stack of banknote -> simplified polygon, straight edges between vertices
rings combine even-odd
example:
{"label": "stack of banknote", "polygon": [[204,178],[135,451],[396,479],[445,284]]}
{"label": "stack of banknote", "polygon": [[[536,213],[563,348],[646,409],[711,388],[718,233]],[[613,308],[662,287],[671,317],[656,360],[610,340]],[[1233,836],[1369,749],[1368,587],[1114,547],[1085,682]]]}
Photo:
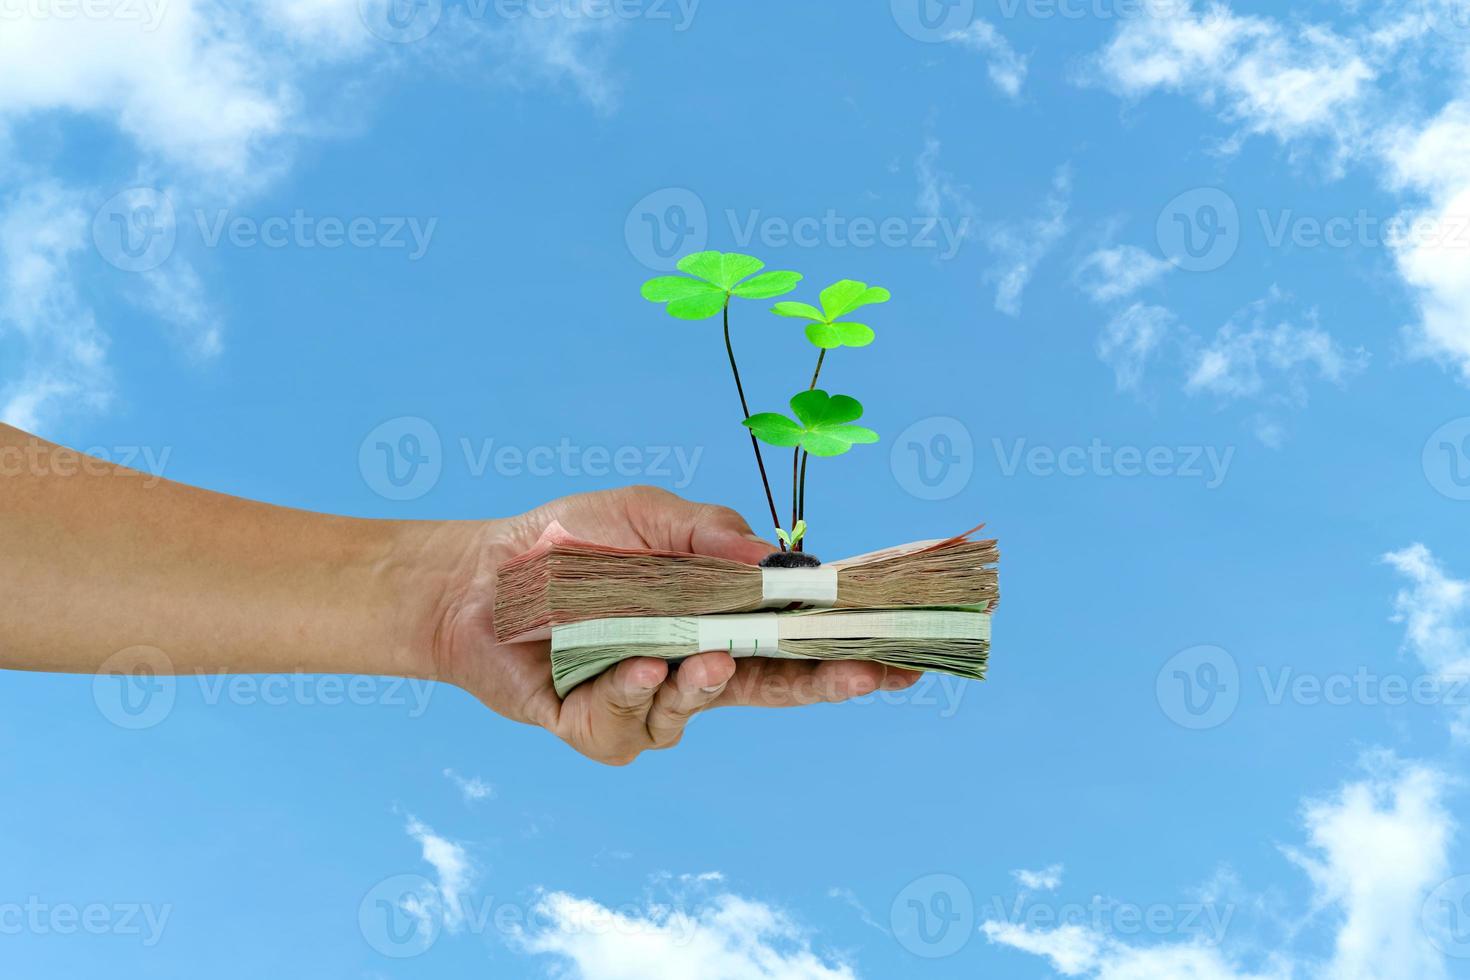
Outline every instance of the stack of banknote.
{"label": "stack of banknote", "polygon": [[494,622],[498,641],[551,640],[553,679],[560,695],[623,659],[641,655],[676,660],[707,650],[726,650],[733,655],[818,660],[866,660],[909,669],[945,672],[977,680],[984,678],[990,641],[990,617],[998,597],[996,541],[973,539],[977,529],[948,539],[913,543],[811,568],[763,568],[723,559],[673,552],[615,548],[579,540],[554,523],[528,552],[504,564],[498,571]]}

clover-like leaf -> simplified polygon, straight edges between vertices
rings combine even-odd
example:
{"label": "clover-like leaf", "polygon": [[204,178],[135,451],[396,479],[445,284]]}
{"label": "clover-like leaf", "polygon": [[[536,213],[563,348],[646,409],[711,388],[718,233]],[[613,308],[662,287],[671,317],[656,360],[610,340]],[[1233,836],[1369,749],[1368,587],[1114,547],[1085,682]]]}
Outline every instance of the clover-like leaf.
{"label": "clover-like leaf", "polygon": [[889,291],[881,287],[871,287],[865,283],[853,280],[841,280],[823,290],[819,297],[828,322],[835,321],[865,305],[887,302],[891,297]]}
{"label": "clover-like leaf", "polygon": [[856,399],[843,395],[830,396],[824,389],[802,391],[791,399],[791,408],[801,422],[796,422],[778,413],[764,413],[747,418],[744,423],[757,438],[772,445],[786,447],[797,446],[814,456],[835,456],[845,454],[854,444],[870,444],[878,441],[878,434],[869,428],[851,424],[862,416],[862,406]]}
{"label": "clover-like leaf", "polygon": [[777,315],[807,320],[806,336],[813,345],[826,350],[842,347],[862,347],[872,343],[875,337],[874,331],[866,324],[841,322],[842,317],[865,305],[886,302],[892,297],[888,290],[853,280],[841,280],[823,290],[820,296],[822,309],[800,302],[784,302],[775,304],[772,309]]}
{"label": "clover-like leaf", "polygon": [[796,288],[802,277],[799,273],[788,271],[773,271],[757,275],[732,287],[730,294],[750,299],[766,299],[784,295]]}
{"label": "clover-like leaf", "polygon": [[787,417],[778,413],[759,413],[746,419],[743,423],[758,439],[771,445],[786,447],[796,446],[800,443],[803,432],[802,427]]}
{"label": "clover-like leaf", "polygon": [[874,331],[867,325],[855,323],[812,323],[807,326],[805,333],[810,342],[817,347],[828,350],[846,346],[855,348],[870,345],[876,337]]}
{"label": "clover-like leaf", "polygon": [[751,255],[705,251],[686,255],[676,266],[686,276],[658,276],[644,283],[640,293],[649,301],[667,304],[667,312],[676,318],[694,320],[706,319],[721,312],[732,296],[754,299],[768,299],[790,292],[802,278],[797,272],[773,271],[758,275],[765,264]]}
{"label": "clover-like leaf", "polygon": [[804,519],[799,519],[795,524],[789,536],[789,540],[788,544],[793,546],[800,542],[804,536],[807,530],[807,524]]}

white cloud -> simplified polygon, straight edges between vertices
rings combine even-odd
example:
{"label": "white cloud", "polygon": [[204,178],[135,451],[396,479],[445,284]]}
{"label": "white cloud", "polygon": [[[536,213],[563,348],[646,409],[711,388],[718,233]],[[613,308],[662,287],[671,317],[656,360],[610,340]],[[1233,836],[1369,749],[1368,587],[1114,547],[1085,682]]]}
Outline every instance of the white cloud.
{"label": "white cloud", "polygon": [[[20,4],[5,19],[0,41],[0,195],[9,194],[0,225],[9,231],[4,270],[8,287],[1,329],[12,369],[0,378],[0,408],[8,420],[36,429],[68,407],[95,410],[107,402],[106,332],[83,297],[86,268],[77,259],[87,240],[85,221],[95,203],[125,186],[166,187],[181,207],[192,198],[220,208],[257,193],[289,171],[295,141],[334,133],[328,117],[362,115],[343,104],[366,78],[408,61],[521,87],[566,85],[601,112],[616,105],[617,89],[609,69],[613,46],[623,27],[618,17],[589,15],[582,7],[559,5],[554,16],[500,17],[493,6],[451,9],[431,36],[415,44],[391,44],[374,37],[364,25],[357,0],[269,0],[254,6],[206,0],[141,0],[113,6],[111,16],[53,16],[48,5]],[[98,187],[64,189],[33,174],[45,171],[48,161],[25,159],[32,145],[10,133],[19,121],[88,117],[116,130],[134,150],[124,170],[99,179]],[[138,275],[124,293],[169,325],[191,356],[211,357],[222,349],[223,323],[208,301],[204,279],[177,251],[163,265]],[[21,229],[43,227],[48,236],[23,248]],[[55,205],[44,222],[39,210]],[[313,98],[320,88],[332,101]]]}
{"label": "white cloud", "polygon": [[[1383,555],[1383,560],[1410,581],[1410,585],[1397,593],[1395,600],[1395,621],[1405,625],[1404,647],[1412,652],[1431,675],[1454,684],[1470,678],[1470,581],[1454,579],[1424,544],[1416,543],[1404,549]],[[1461,707],[1452,725],[1452,731],[1461,740],[1470,741],[1470,708]]]}
{"label": "white cloud", "polygon": [[771,906],[730,894],[719,895],[692,914],[664,904],[614,910],[592,900],[557,892],[542,896],[529,918],[537,925],[519,937],[519,945],[527,952],[556,956],[566,970],[565,976],[579,980],[685,980],[691,976],[706,980],[854,980],[855,975],[848,965],[814,950],[804,932],[788,916]]}
{"label": "white cloud", "polygon": [[1432,357],[1457,368],[1463,381],[1470,385],[1470,151],[1470,97],[1452,102],[1424,126],[1399,128],[1385,143],[1391,185],[1427,196],[1429,206],[1410,209],[1403,217],[1403,228],[1418,229],[1393,244],[1399,275],[1414,289],[1419,308],[1419,321],[1409,331],[1410,351],[1415,354]]}
{"label": "white cloud", "polygon": [[1427,893],[1449,875],[1448,852],[1455,826],[1442,801],[1445,776],[1423,765],[1401,765],[1387,756],[1372,760],[1376,770],[1368,779],[1346,785],[1331,799],[1310,801],[1303,810],[1308,846],[1287,854],[1312,877],[1318,906],[1331,909],[1339,922],[1333,957],[1324,974],[1337,980],[1428,980],[1445,975],[1443,957],[1433,948],[1421,926],[1421,911]]}
{"label": "white cloud", "polygon": [[1027,59],[1016,52],[1005,38],[992,24],[976,18],[967,28],[955,32],[948,37],[949,41],[978,52],[986,57],[988,74],[991,80],[1003,93],[1012,98],[1018,97],[1027,73]]}
{"label": "white cloud", "polygon": [[[1198,9],[1188,2],[1173,16],[1146,17],[1126,22],[1092,63],[1096,78],[1123,96],[1138,97],[1160,89],[1188,94],[1247,133],[1269,133],[1296,156],[1302,141],[1325,140],[1334,146],[1334,172],[1352,157],[1372,161],[1387,189],[1416,196],[1401,216],[1407,228],[1421,221],[1431,232],[1406,236],[1391,243],[1397,271],[1413,294],[1419,316],[1406,330],[1409,354],[1439,360],[1470,385],[1470,156],[1463,151],[1470,136],[1470,96],[1457,29],[1442,34],[1433,29],[1436,19],[1462,15],[1463,0],[1423,0],[1411,3],[1385,3],[1352,35],[1318,24],[1286,25],[1272,18],[1240,16],[1221,3]],[[1440,99],[1434,87],[1448,79],[1453,95],[1437,112],[1424,119],[1418,104]],[[1408,86],[1393,87],[1394,58],[1404,61]],[[1458,73],[1438,70],[1441,60],[1462,65]]]}
{"label": "white cloud", "polygon": [[108,404],[112,384],[105,357],[107,340],[78,293],[74,279],[78,257],[89,245],[90,217],[77,194],[54,182],[35,183],[4,200],[0,216],[0,352],[6,353],[2,361],[19,369],[0,381],[0,419],[27,430],[37,427],[43,418],[70,408],[98,409]]}
{"label": "white cloud", "polygon": [[1012,875],[1023,888],[1028,891],[1054,891],[1060,886],[1064,869],[1062,864],[1053,864],[1041,870],[1035,870],[1017,869],[1012,871]]}
{"label": "white cloud", "polygon": [[1051,191],[1041,208],[1038,216],[1022,222],[990,226],[985,232],[986,245],[996,257],[995,266],[986,278],[996,284],[995,308],[1011,317],[1020,315],[1022,294],[1040,260],[1057,244],[1067,231],[1067,216],[1071,187],[1071,169],[1065,166],[1058,169],[1053,179]]}
{"label": "white cloud", "polygon": [[955,183],[952,175],[938,166],[941,144],[936,138],[929,136],[915,163],[915,170],[919,186],[919,190],[916,203],[922,215],[938,219],[944,219],[949,212],[955,212],[962,222],[968,222],[974,215],[975,210],[967,189]]}
{"label": "white cloud", "polygon": [[1303,136],[1327,136],[1336,141],[1354,135],[1359,121],[1350,110],[1362,100],[1376,74],[1354,42],[1318,25],[1289,30],[1271,19],[1236,15],[1223,5],[1212,4],[1199,11],[1186,1],[1156,15],[1129,19],[1095,61],[1104,83],[1122,94],[1137,97],[1158,89],[1186,92],[1251,133],[1268,133],[1282,140]]}
{"label": "white cloud", "polygon": [[1312,376],[1339,385],[1365,369],[1368,355],[1360,349],[1345,350],[1317,324],[1314,310],[1305,314],[1306,325],[1297,325],[1273,312],[1284,297],[1274,290],[1269,296],[1248,306],[1220,328],[1211,342],[1195,354],[1185,387],[1189,393],[1211,393],[1225,400],[1264,399],[1274,404],[1299,405],[1307,401],[1307,385]]}
{"label": "white cloud", "polygon": [[1140,247],[1127,244],[1095,251],[1087,257],[1077,271],[1077,283],[1093,300],[1102,303],[1125,298],[1156,281],[1172,268],[1169,262],[1155,257]]}
{"label": "white cloud", "polygon": [[1225,947],[1196,940],[1145,945],[1118,939],[1094,925],[1065,924],[1051,930],[993,919],[981,926],[990,942],[1046,958],[1059,975],[1107,980],[1284,980],[1307,976],[1330,980],[1434,980],[1445,975],[1444,961],[1420,926],[1424,898],[1448,873],[1447,855],[1456,825],[1443,804],[1444,774],[1424,765],[1404,763],[1382,754],[1369,757],[1367,777],[1347,784],[1331,798],[1307,801],[1303,811],[1304,846],[1287,851],[1287,856],[1307,873],[1313,886],[1313,905],[1306,917],[1325,918],[1334,930],[1333,951],[1326,961],[1282,949],[1252,966]]}
{"label": "white cloud", "polygon": [[477,802],[494,797],[494,788],[477,776],[468,778],[461,775],[451,768],[444,768],[443,775],[450,780],[458,787],[465,802],[470,803]]}
{"label": "white cloud", "polygon": [[472,865],[463,847],[439,835],[417,818],[410,816],[404,831],[420,844],[423,860],[433,867],[437,877],[434,894],[423,896],[422,909],[424,914],[435,912],[441,915],[447,931],[456,932],[463,926],[465,901],[472,879]]}
{"label": "white cloud", "polygon": [[1175,317],[1169,310],[1159,306],[1136,303],[1116,315],[1105,325],[1097,343],[1098,356],[1113,368],[1118,390],[1135,390],[1140,387],[1145,371],[1163,339],[1175,323]]}

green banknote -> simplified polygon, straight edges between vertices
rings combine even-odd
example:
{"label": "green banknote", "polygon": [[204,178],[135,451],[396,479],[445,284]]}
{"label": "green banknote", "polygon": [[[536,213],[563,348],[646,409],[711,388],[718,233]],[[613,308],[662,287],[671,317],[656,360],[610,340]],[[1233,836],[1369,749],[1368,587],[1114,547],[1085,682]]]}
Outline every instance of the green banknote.
{"label": "green banknote", "polygon": [[939,671],[974,680],[984,679],[989,647],[991,617],[987,606],[955,608],[822,609],[683,617],[626,617],[595,619],[553,627],[551,632],[553,680],[560,696],[619,662],[632,657],[654,657],[673,661],[704,651],[725,650],[734,656],[813,660],[864,660],[917,671]]}

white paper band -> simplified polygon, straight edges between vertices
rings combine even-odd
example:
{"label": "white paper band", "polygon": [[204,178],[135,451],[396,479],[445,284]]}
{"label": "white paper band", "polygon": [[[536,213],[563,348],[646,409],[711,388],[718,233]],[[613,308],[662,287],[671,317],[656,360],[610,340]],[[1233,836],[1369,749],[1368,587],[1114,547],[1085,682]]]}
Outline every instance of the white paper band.
{"label": "white paper band", "polygon": [[763,603],[768,606],[783,606],[796,603],[811,607],[829,607],[836,604],[838,592],[838,569],[834,566],[822,566],[815,568],[784,569],[778,568],[762,568]]}
{"label": "white paper band", "polygon": [[779,652],[779,617],[773,613],[697,616],[698,632],[698,646],[700,651],[727,650],[733,657],[776,656]]}

